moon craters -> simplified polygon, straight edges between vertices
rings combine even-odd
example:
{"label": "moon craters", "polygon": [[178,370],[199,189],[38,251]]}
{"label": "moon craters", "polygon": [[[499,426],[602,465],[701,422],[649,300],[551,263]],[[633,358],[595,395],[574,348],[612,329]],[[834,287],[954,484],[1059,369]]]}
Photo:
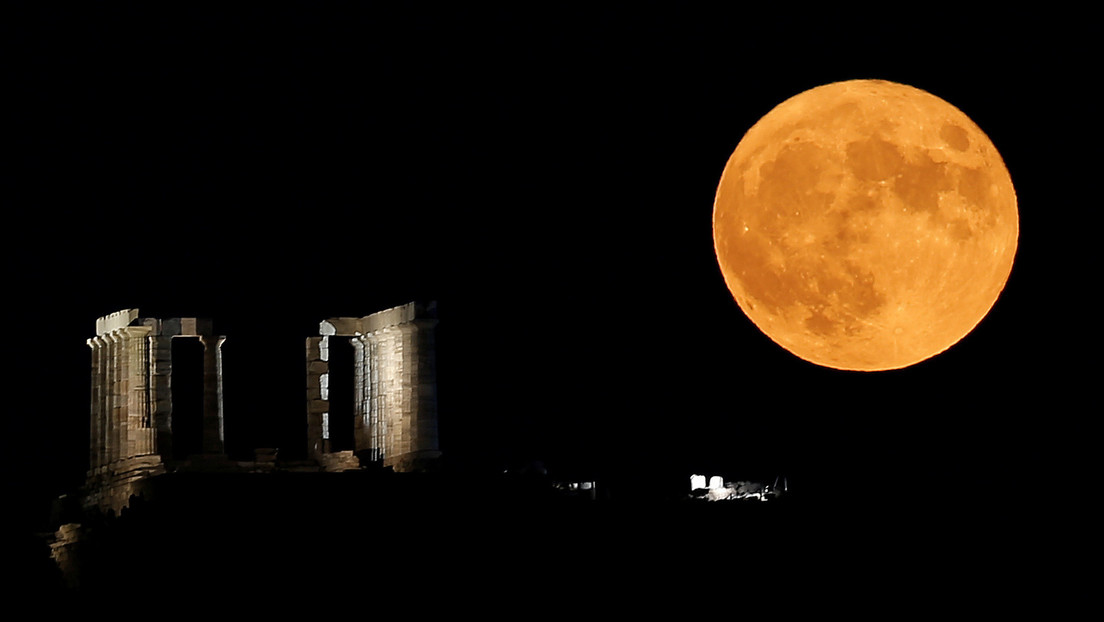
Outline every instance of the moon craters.
{"label": "moon craters", "polygon": [[949,123],[944,123],[940,130],[940,136],[945,143],[953,149],[960,152],[965,151],[969,148],[970,144],[968,133],[962,127]]}
{"label": "moon craters", "polygon": [[903,168],[905,158],[894,144],[881,138],[876,137],[860,141],[853,142],[847,145],[846,152],[846,162],[848,167],[859,180],[866,181],[888,181]]}

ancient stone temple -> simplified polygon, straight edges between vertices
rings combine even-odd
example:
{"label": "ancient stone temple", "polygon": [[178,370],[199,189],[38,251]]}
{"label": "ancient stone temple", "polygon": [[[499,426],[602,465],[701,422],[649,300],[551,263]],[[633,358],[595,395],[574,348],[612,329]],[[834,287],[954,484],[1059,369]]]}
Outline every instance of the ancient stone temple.
{"label": "ancient stone temple", "polygon": [[[224,459],[221,346],[225,338],[213,334],[210,321],[196,318],[140,318],[138,309],[125,309],[96,320],[96,336],[86,341],[92,351],[91,364],[90,449],[86,504],[115,509],[125,504],[137,482],[184,462],[201,458]],[[193,377],[202,377],[202,395],[196,397],[192,426],[174,425],[173,370],[173,344],[175,339],[189,339],[202,347],[202,354],[190,360],[202,369],[189,371]],[[174,445],[174,432],[194,429],[193,442]]]}
{"label": "ancient stone temple", "polygon": [[[411,303],[357,318],[333,318],[320,323],[320,335],[307,338],[306,419],[296,443],[306,441],[308,460],[292,450],[281,456],[278,448],[254,448],[252,461],[228,456],[224,437],[222,336],[215,334],[211,321],[194,318],[142,318],[137,309],[125,309],[96,320],[96,335],[86,341],[91,349],[90,465],[81,494],[65,495],[56,502],[57,527],[47,543],[66,584],[98,597],[120,585],[144,587],[139,592],[159,596],[165,585],[229,584],[246,578],[267,591],[278,578],[274,569],[256,569],[255,560],[282,549],[309,578],[329,575],[316,569],[379,555],[418,562],[431,554],[426,522],[432,515],[414,501],[431,497],[436,487],[423,474],[438,456],[435,342],[436,306]],[[361,549],[345,558],[351,543],[332,528],[354,515],[378,517],[379,507],[389,507],[392,538],[363,540]],[[342,556],[320,564],[327,550]],[[295,574],[294,586],[300,587],[304,575]]]}
{"label": "ancient stone temple", "polygon": [[[362,461],[379,462],[398,471],[413,470],[438,456],[435,342],[436,320],[433,307],[411,303],[358,318],[331,318],[320,323],[319,336],[307,338],[308,454],[331,471],[358,467]],[[352,365],[353,371],[352,419],[354,448],[335,451],[332,445],[331,404],[337,396],[331,395],[331,365]],[[352,360],[338,361],[331,354],[338,340],[347,340],[353,348]]]}
{"label": "ancient stone temple", "polygon": [[[90,455],[84,506],[119,511],[143,481],[162,473],[204,470],[270,471],[278,467],[274,449],[256,449],[254,462],[233,462],[226,456],[224,434],[222,345],[226,337],[214,334],[211,321],[200,318],[141,318],[137,309],[125,309],[96,320],[96,336],[86,341],[92,349]],[[320,323],[320,335],[307,338],[306,394],[307,399],[306,442],[314,471],[346,471],[374,463],[398,471],[420,470],[438,456],[435,341],[435,306],[411,303],[357,318],[333,318]],[[338,396],[331,391],[331,365],[350,379]],[[346,405],[350,415],[339,420],[331,417],[338,403]],[[337,359],[329,354],[340,345],[348,355]],[[339,435],[349,441],[337,448],[331,439]],[[299,471],[311,470],[312,465],[284,465]]]}

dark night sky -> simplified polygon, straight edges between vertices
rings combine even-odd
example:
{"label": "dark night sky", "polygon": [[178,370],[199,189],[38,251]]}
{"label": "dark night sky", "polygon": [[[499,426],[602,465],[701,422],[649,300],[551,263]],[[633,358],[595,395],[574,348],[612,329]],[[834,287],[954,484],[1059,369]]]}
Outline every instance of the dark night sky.
{"label": "dark night sky", "polygon": [[[864,20],[861,27],[818,15],[796,23],[775,14],[673,9],[567,12],[293,10],[266,5],[247,9],[26,9],[5,22],[5,146],[16,165],[6,168],[5,339],[13,364],[6,375],[5,470],[17,492],[47,496],[82,480],[87,440],[88,339],[96,317],[130,306],[154,317],[207,316],[226,333],[228,442],[239,447],[287,442],[288,432],[301,424],[302,342],[325,317],[365,314],[416,299],[440,302],[440,413],[444,450],[482,464],[537,458],[564,469],[588,469],[621,481],[646,473],[783,472],[819,485],[839,478],[893,485],[904,495],[933,481],[958,481],[1018,492],[1049,478],[1060,455],[1063,473],[1086,465],[1085,369],[1076,315],[1087,300],[1078,273],[1091,265],[1077,239],[1088,227],[1066,215],[1089,210],[1068,154],[1084,138],[1089,42],[1030,15],[1000,25],[957,19]],[[988,317],[956,348],[910,369],[874,374],[837,372],[803,362],[773,344],[744,317],[728,294],[712,254],[712,199],[723,165],[747,128],[781,100],[819,84],[853,78],[882,78],[921,87],[957,105],[986,131],[1006,160],[1018,193],[1022,227],[1019,254],[1006,290]]]}

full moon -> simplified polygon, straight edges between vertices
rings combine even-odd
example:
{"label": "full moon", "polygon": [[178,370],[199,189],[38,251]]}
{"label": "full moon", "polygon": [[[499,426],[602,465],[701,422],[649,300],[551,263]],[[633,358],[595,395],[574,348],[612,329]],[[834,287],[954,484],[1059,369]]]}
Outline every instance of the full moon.
{"label": "full moon", "polygon": [[740,308],[761,331],[792,354],[818,365],[844,370],[875,371],[905,368],[945,351],[974,329],[995,303],[1011,272],[1019,231],[1016,196],[1008,170],[992,142],[975,123],[956,107],[929,93],[907,85],[877,80],[853,80],[819,86],[783,101],[748,130],[725,165],[714,203],[713,232],[715,251],[725,282]]}

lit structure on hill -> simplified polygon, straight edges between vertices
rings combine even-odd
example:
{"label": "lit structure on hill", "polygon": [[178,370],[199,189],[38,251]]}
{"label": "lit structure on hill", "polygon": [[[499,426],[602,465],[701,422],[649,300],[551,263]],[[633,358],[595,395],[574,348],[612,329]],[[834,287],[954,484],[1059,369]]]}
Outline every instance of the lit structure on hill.
{"label": "lit structure on hill", "polygon": [[[225,454],[222,346],[227,337],[214,334],[211,321],[203,318],[141,318],[137,309],[125,309],[96,320],[96,336],[86,341],[91,349],[90,460],[83,505],[118,512],[145,479],[169,472],[193,470],[261,470],[274,468],[274,450],[257,449],[255,462],[234,462]],[[306,338],[307,450],[316,470],[341,471],[377,464],[399,471],[422,470],[438,457],[435,340],[435,304],[421,305],[413,302],[359,318],[331,318],[320,323],[320,336]],[[329,366],[352,365],[354,379],[353,396],[344,396],[353,406],[354,449],[334,451],[330,443],[330,411]],[[354,355],[349,361],[330,360],[330,345],[343,338],[353,345]]]}
{"label": "lit structure on hill", "polygon": [[788,482],[786,477],[778,476],[770,483],[759,481],[737,481],[725,482],[721,476],[714,475],[707,480],[704,475],[695,474],[690,477],[691,498],[713,501],[750,500],[766,501],[778,498],[788,491]]}

